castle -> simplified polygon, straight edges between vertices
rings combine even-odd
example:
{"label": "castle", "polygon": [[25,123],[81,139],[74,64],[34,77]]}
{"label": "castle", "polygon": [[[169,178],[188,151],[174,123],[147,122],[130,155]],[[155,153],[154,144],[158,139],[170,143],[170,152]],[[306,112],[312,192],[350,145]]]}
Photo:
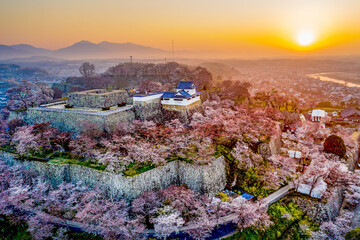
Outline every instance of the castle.
{"label": "castle", "polygon": [[86,91],[69,93],[66,101],[51,103],[28,109],[22,117],[13,112],[9,119],[21,118],[29,124],[44,122],[49,122],[53,126],[63,131],[68,131],[76,134],[80,132],[82,128],[82,123],[86,122],[98,124],[104,131],[110,131],[114,129],[119,122],[131,122],[135,120],[161,122],[177,118],[185,123],[189,122],[189,118],[193,112],[201,109],[201,105],[200,92],[197,91],[193,82],[187,81],[181,81],[173,92],[157,92],[149,94],[131,96],[126,90],[114,90],[98,89]]}
{"label": "castle", "polygon": [[132,98],[134,103],[145,103],[154,100],[160,99],[162,107],[165,109],[174,110],[184,110],[192,108],[194,106],[201,104],[200,94],[197,90],[193,82],[187,81],[181,81],[175,89],[175,92],[159,92],[151,94],[143,95],[136,95]]}

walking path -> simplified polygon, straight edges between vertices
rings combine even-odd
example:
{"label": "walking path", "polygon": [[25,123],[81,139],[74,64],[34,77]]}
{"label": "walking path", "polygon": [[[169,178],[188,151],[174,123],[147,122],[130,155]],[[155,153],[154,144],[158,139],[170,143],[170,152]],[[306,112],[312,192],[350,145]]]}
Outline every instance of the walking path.
{"label": "walking path", "polygon": [[266,197],[261,200],[268,206],[277,201],[289,193],[290,190],[294,188],[294,186],[292,182],[289,183],[289,184],[283,187]]}
{"label": "walking path", "polygon": [[[82,223],[69,220],[64,220],[60,218],[41,212],[36,212],[32,212],[36,214],[41,214],[49,219],[49,223],[65,227],[69,227],[71,229],[78,231],[85,231],[86,227]],[[288,194],[290,190],[294,188],[293,184],[289,182],[289,184],[281,188],[275,192],[271,194],[265,198],[257,200],[264,203],[266,207],[279,200]],[[219,228],[224,227],[229,224],[230,224],[236,220],[237,216],[236,214],[232,214],[219,218],[217,224]],[[225,237],[229,237],[233,235],[237,232],[235,227],[233,231],[229,231],[219,239]],[[188,227],[187,226],[179,228],[179,232],[184,232],[192,229],[195,227]],[[150,229],[146,233],[151,236],[154,236],[155,234],[154,230]],[[213,235],[219,235],[215,233],[213,231]],[[218,239],[220,238],[216,237],[211,239]]]}

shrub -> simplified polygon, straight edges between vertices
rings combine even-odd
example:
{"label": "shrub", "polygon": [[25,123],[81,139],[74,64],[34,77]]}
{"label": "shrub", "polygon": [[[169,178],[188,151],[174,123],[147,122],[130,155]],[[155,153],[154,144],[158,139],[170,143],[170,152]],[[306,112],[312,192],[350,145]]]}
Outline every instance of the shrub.
{"label": "shrub", "polygon": [[20,119],[14,119],[8,122],[9,135],[10,133],[11,135],[14,134],[15,131],[17,127],[20,127],[25,125],[24,121]]}
{"label": "shrub", "polygon": [[326,101],[322,102],[319,102],[317,105],[317,107],[322,108],[332,108],[333,107],[331,103],[332,102]]}
{"label": "shrub", "polygon": [[219,191],[217,195],[221,198],[221,201],[225,202],[229,202],[229,196],[228,198],[227,194],[220,192]]}
{"label": "shrub", "polygon": [[25,108],[18,108],[20,109],[16,109],[13,111],[20,113],[26,112],[28,110]]}
{"label": "shrub", "polygon": [[360,239],[360,227],[357,227],[357,228],[350,230],[347,234],[346,232],[345,239],[348,240],[353,240]]}
{"label": "shrub", "polygon": [[335,135],[331,135],[325,140],[324,145],[324,151],[327,153],[332,153],[337,155],[341,157],[342,158],[344,158],[346,154],[346,147],[344,141],[341,137]]}
{"label": "shrub", "polygon": [[18,222],[13,219],[10,218],[2,215],[0,215],[0,239],[12,239],[17,240],[15,239],[22,240],[31,240],[31,238],[30,234],[27,230],[27,227],[25,223],[20,221]]}

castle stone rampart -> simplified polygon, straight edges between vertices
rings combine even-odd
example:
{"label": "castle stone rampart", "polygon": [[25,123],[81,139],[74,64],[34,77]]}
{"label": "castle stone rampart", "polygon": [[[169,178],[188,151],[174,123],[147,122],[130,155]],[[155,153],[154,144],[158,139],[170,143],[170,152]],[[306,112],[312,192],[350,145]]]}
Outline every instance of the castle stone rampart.
{"label": "castle stone rampart", "polygon": [[161,102],[160,98],[155,98],[157,99],[152,99],[145,101],[134,101],[134,105],[136,117],[136,119],[143,121],[146,121],[163,122],[163,116]]}
{"label": "castle stone rampart", "polygon": [[118,90],[110,91],[103,89],[95,89],[93,90],[79,92],[75,92],[68,94],[68,99],[67,103],[76,107],[93,108],[99,108],[118,105],[118,103],[125,102],[129,96],[126,90]]}
{"label": "castle stone rampart", "polygon": [[132,106],[127,106],[123,107],[117,108],[111,110],[103,111],[91,111],[71,109],[61,108],[46,108],[38,107],[29,109],[23,119],[29,124],[39,123],[44,122],[50,122],[52,126],[53,126],[63,131],[67,131],[77,133],[81,131],[83,122],[86,122],[98,124],[102,129],[106,131],[110,131],[120,122],[131,122],[135,119],[135,115]]}
{"label": "castle stone rampart", "polygon": [[121,174],[117,174],[103,171],[99,171],[94,169],[78,165],[68,164],[58,165],[60,164],[52,164],[34,161],[22,161],[15,159],[13,154],[0,152],[0,158],[9,164],[19,164],[23,165],[28,169],[35,171],[43,177],[49,180],[52,184],[57,185],[63,182],[77,183],[81,181],[88,186],[93,187],[97,187],[105,191],[111,196],[118,199],[132,200],[144,192],[156,189],[163,189],[167,188],[171,185],[186,185],[193,190],[204,194],[213,195],[219,191],[223,190],[226,184],[225,169],[225,160],[221,157],[216,159],[211,163],[207,165],[196,165],[177,160],[156,168],[132,177],[126,177]]}

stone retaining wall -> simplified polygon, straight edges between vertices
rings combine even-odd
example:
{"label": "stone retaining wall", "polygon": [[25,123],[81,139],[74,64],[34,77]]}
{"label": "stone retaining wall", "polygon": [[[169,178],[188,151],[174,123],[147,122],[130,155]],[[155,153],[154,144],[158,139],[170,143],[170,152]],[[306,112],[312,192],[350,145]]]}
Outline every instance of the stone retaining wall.
{"label": "stone retaining wall", "polygon": [[182,106],[171,106],[163,105],[163,111],[164,121],[170,121],[173,119],[178,119],[182,122],[188,124],[190,123],[192,116],[195,112],[203,112],[203,108],[199,101],[198,100],[199,103],[190,104],[192,105],[186,107]]}
{"label": "stone retaining wall", "polygon": [[156,98],[158,99],[153,99],[146,101],[135,101],[134,104],[136,119],[143,121],[153,121],[159,123],[163,122],[163,116],[161,102],[160,98]]}
{"label": "stone retaining wall", "polygon": [[8,118],[11,120],[17,118],[23,119],[27,124],[32,124],[44,122],[50,122],[52,126],[56,127],[62,131],[72,132],[76,134],[82,131],[82,123],[86,122],[98,124],[103,130],[110,131],[120,122],[131,122],[135,120],[135,115],[132,106],[128,106],[117,109],[105,111],[90,111],[67,109],[61,109],[41,107],[32,108],[28,109],[26,113],[16,114],[11,111],[12,115]]}
{"label": "stone retaining wall", "polygon": [[10,113],[7,121],[15,120],[16,119],[20,119],[25,121],[26,120],[27,112],[22,112],[10,111]]}
{"label": "stone retaining wall", "polygon": [[100,108],[104,107],[113,106],[117,105],[118,103],[125,102],[129,96],[129,94],[124,90],[120,90],[108,91],[104,89],[93,89],[93,90],[78,92],[74,92],[69,94],[67,103],[76,107],[96,108]]}
{"label": "stone retaining wall", "polygon": [[321,223],[333,219],[338,216],[343,203],[343,189],[340,187],[332,190],[333,194],[330,199],[329,198],[326,202],[315,199],[308,196],[304,197],[303,195],[290,197],[290,199],[302,209],[312,220]]}
{"label": "stone retaining wall", "polygon": [[108,172],[100,171],[90,168],[78,165],[68,164],[58,165],[60,164],[52,164],[34,161],[24,161],[16,160],[12,154],[0,152],[0,158],[11,164],[22,164],[28,169],[35,171],[40,175],[49,180],[52,184],[57,185],[63,182],[67,182],[76,183],[81,181],[88,186],[93,187],[97,187],[107,192],[111,197],[132,200],[144,192],[156,189],[164,189],[174,184],[181,185],[186,185],[193,190],[204,194],[213,195],[219,191],[223,190],[226,184],[225,169],[225,160],[221,157],[216,159],[210,164],[201,166],[180,161],[174,161],[162,166],[145,172],[133,177],[126,177],[122,175]]}

